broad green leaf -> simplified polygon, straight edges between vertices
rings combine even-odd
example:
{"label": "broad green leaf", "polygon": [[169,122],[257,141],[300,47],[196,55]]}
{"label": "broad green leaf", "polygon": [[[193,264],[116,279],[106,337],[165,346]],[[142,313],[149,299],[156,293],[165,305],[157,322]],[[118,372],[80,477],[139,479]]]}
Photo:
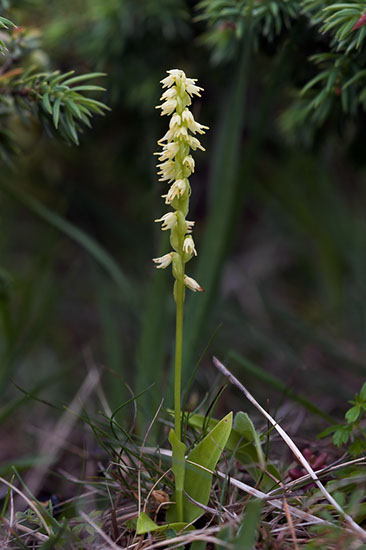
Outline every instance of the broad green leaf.
{"label": "broad green leaf", "polygon": [[[235,457],[246,469],[256,482],[262,478],[262,483],[265,488],[273,486],[274,482],[273,478],[262,472],[265,469],[270,472],[276,479],[280,479],[280,475],[276,468],[271,464],[266,464],[261,445],[259,436],[248,416],[241,411],[236,415],[234,424],[227,442],[225,448],[229,453],[235,453]],[[188,424],[192,427],[202,430],[206,420],[206,426],[209,430],[218,424],[218,420],[213,418],[208,421],[203,415],[195,414],[188,417]],[[259,462],[261,468],[256,467]]]}
{"label": "broad green leaf", "polygon": [[[253,435],[249,431],[245,432],[240,432],[235,425],[236,419],[239,413],[238,412],[235,418],[234,426],[231,431],[230,435],[226,444],[225,449],[231,452],[235,452],[235,457],[241,462],[240,456],[244,453],[247,457],[243,463],[247,463],[249,458],[250,462],[258,462],[259,460],[257,451]],[[188,424],[192,427],[202,430],[205,423],[208,430],[212,430],[219,422],[217,419],[211,418],[207,423],[207,419],[203,415],[195,414],[188,417]],[[260,445],[259,437],[257,433],[256,435]],[[239,414],[245,414],[244,412]]]}
{"label": "broad green leaf", "polygon": [[[169,530],[175,531],[175,533],[179,533],[181,531],[192,531],[196,529],[191,525],[190,525],[186,522],[172,522],[174,523],[166,524],[157,527],[154,531],[150,531],[152,532],[159,533],[163,533]],[[143,533],[139,533],[137,534],[141,534]]]}
{"label": "broad green leaf", "polygon": [[[219,422],[197,446],[192,451],[188,456],[186,460],[186,465],[184,487],[186,493],[194,500],[206,506],[209,500],[212,482],[212,474],[225,447],[231,431],[233,414],[231,412]],[[193,521],[202,514],[202,509],[194,504],[185,496],[184,499],[184,518],[188,523]]]}
{"label": "broad green leaf", "polygon": [[333,441],[336,446],[339,447],[343,444],[347,443],[348,440],[350,436],[350,434],[347,430],[343,429],[339,429],[334,433],[333,437]]}
{"label": "broad green leaf", "polygon": [[356,405],[348,410],[345,415],[345,417],[348,423],[352,423],[356,421],[359,416],[361,412],[361,408],[360,405]]}
{"label": "broad green leaf", "polygon": [[142,512],[137,519],[136,532],[138,535],[146,533],[155,531],[158,527],[158,525],[152,520],[149,517],[146,513]]}
{"label": "broad green leaf", "polygon": [[132,520],[127,523],[129,523],[128,527],[136,530],[136,534],[139,535],[150,533],[163,533],[169,529],[173,529],[176,533],[185,530],[190,531],[194,530],[194,526],[186,526],[189,525],[185,522],[178,522],[170,523],[162,525],[158,525],[152,520],[149,517],[146,513],[142,512],[136,520]]}
{"label": "broad green leaf", "polygon": [[236,414],[234,425],[235,430],[239,432],[240,435],[244,437],[249,441],[253,441],[256,449],[258,460],[262,468],[266,467],[265,466],[265,460],[261,445],[260,439],[254,427],[254,426],[247,413],[240,411]]}

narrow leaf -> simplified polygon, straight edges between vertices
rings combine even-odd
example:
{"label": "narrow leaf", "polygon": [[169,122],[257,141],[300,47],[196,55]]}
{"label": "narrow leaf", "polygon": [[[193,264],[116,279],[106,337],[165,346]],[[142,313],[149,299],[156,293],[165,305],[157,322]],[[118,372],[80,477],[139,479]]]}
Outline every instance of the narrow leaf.
{"label": "narrow leaf", "polygon": [[92,73],[80,75],[70,78],[62,83],[65,85],[70,86],[70,84],[72,84],[85,80],[106,76],[106,74],[104,73],[94,72],[96,73]]}
{"label": "narrow leaf", "polygon": [[42,99],[42,105],[45,111],[52,115],[52,107],[49,98],[49,92],[45,93]]}
{"label": "narrow leaf", "polygon": [[62,98],[60,97],[58,97],[55,102],[53,108],[53,120],[56,130],[58,127],[59,120],[61,101],[62,103]]}

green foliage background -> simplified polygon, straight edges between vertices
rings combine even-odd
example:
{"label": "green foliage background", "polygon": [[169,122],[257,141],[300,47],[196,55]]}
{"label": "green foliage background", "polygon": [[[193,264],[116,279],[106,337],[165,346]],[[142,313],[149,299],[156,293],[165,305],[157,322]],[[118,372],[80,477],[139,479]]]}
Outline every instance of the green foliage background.
{"label": "green foliage background", "polygon": [[[329,413],[346,409],[345,403],[360,386],[365,364],[366,239],[365,222],[365,118],[366,86],[364,25],[354,29],[366,10],[363,2],[304,0],[223,1],[145,0],[62,0],[46,3],[39,0],[1,1],[1,14],[25,30],[2,29],[0,38],[9,49],[2,60],[2,68],[12,54],[11,68],[23,68],[17,80],[0,78],[0,124],[2,160],[0,182],[1,230],[1,278],[0,387],[9,400],[19,395],[15,384],[30,391],[43,380],[53,380],[56,403],[75,391],[92,359],[103,369],[103,382],[113,410],[129,395],[125,382],[137,392],[156,385],[139,399],[141,409],[149,419],[163,396],[169,401],[169,376],[173,342],[172,282],[168,273],[154,273],[150,259],[164,250],[164,238],[152,221],[161,215],[161,186],[157,181],[153,151],[166,126],[154,108],[160,95],[159,82],[168,68],[182,68],[206,90],[202,100],[193,105],[198,119],[211,128],[204,141],[207,152],[197,158],[198,169],[193,179],[191,219],[197,219],[196,277],[206,290],[205,296],[190,296],[186,314],[185,378],[190,376],[210,337],[220,328],[197,375],[197,387],[205,392],[213,383],[208,359],[214,351],[261,396],[267,396],[271,386],[277,386],[276,401],[291,389]],[[110,112],[87,99],[67,108],[78,129],[77,135],[66,125],[58,132],[46,101],[17,106],[15,90],[24,85],[24,74],[47,74],[26,84],[32,90],[43,83],[50,87],[56,75],[98,73],[80,94],[108,105]],[[77,109],[81,105],[95,105],[91,125],[80,133]]]}

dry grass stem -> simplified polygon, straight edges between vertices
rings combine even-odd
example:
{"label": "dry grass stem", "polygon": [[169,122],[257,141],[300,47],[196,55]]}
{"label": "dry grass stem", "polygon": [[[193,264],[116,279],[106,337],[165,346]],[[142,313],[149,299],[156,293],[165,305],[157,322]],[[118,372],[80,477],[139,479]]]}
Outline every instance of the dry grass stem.
{"label": "dry grass stem", "polygon": [[286,443],[293,453],[296,458],[302,465],[328,501],[340,514],[363,541],[366,541],[366,533],[342,508],[326,489],[319,479],[310,465],[296,445],[278,423],[272,417],[255,399],[250,393],[217,358],[213,357],[213,362],[216,368],[247,397],[247,398],[267,419],[273,426]]}
{"label": "dry grass stem", "polygon": [[0,482],[5,484],[5,485],[9,487],[23,499],[36,515],[40,521],[40,522],[43,526],[46,532],[50,535],[51,533],[50,529],[44,519],[42,515],[34,501],[30,500],[26,495],[11,483],[4,479],[5,478],[0,477]]}

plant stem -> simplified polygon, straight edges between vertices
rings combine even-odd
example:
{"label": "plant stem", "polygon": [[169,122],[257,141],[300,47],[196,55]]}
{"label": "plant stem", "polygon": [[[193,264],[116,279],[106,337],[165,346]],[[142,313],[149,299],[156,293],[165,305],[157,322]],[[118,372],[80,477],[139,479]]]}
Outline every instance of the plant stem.
{"label": "plant stem", "polygon": [[[177,439],[181,442],[181,382],[182,360],[183,336],[183,320],[184,306],[185,286],[183,280],[176,280],[176,335],[175,358],[174,392],[175,427],[175,434]],[[178,522],[183,522],[183,488],[176,478],[176,509]],[[174,461],[174,448],[173,450],[173,463]]]}
{"label": "plant stem", "polygon": [[185,286],[182,280],[176,280],[176,340],[175,353],[175,365],[174,388],[174,399],[175,421],[175,433],[178,440],[181,441],[181,383],[182,361],[183,337],[183,318],[184,302]]}

